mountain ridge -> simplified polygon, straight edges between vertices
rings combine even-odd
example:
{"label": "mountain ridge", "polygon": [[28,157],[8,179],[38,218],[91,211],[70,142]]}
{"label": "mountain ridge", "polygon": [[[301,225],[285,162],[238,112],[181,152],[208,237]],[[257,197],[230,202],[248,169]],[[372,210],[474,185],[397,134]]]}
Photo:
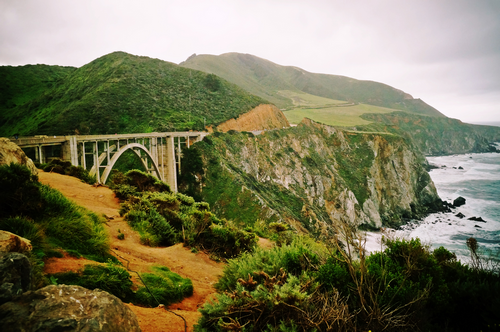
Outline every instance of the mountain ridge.
{"label": "mountain ridge", "polygon": [[232,52],[222,54],[218,56],[205,54],[201,55],[193,55],[179,65],[185,67],[212,73],[238,85],[250,92],[273,102],[279,107],[290,107],[294,104],[287,98],[278,95],[278,91],[285,90],[300,91],[327,98],[358,102],[408,111],[419,114],[444,117],[439,111],[419,99],[414,99],[410,94],[386,84],[368,80],[359,80],[345,76],[316,73],[312,73],[295,66],[282,66],[268,60],[251,55]]}

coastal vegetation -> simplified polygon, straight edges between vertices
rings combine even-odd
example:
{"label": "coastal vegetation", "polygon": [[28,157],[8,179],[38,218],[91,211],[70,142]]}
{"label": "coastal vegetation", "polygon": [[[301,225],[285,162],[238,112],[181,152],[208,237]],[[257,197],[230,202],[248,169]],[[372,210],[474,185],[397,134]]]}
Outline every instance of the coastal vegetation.
{"label": "coastal vegetation", "polygon": [[[142,286],[134,292],[130,274],[111,253],[107,233],[104,227],[105,219],[70,201],[58,191],[40,183],[37,176],[32,174],[27,167],[12,162],[12,165],[0,165],[0,229],[10,232],[30,240],[34,250],[28,255],[32,266],[32,283],[35,290],[50,283],[78,285],[91,289],[98,288],[109,292],[123,300],[146,306],[157,306],[156,300],[166,304],[179,301],[193,293],[192,281],[181,277],[162,266],[154,267],[152,272],[141,274],[149,288]],[[87,265],[81,272],[67,272],[48,275],[43,274],[44,259],[52,257],[63,257],[63,252],[75,257],[84,257],[90,260],[108,264],[104,265],[93,264]],[[155,179],[148,178],[137,185],[143,190],[168,189],[167,185]]]}
{"label": "coastal vegetation", "polygon": [[[194,253],[204,251],[212,259],[227,264],[216,286],[217,296],[203,305],[195,331],[494,331],[500,329],[500,271],[483,267],[473,237],[467,241],[474,261],[470,267],[460,262],[453,253],[442,247],[432,250],[418,239],[399,239],[384,237],[382,250],[367,255],[361,230],[395,227],[446,207],[440,199],[426,169],[425,155],[492,150],[487,143],[500,139],[499,129],[468,125],[446,117],[422,101],[387,85],[339,76],[314,74],[295,67],[285,67],[248,55],[194,56],[179,66],[164,61],[117,52],[95,60],[80,68],[47,66],[0,67],[4,79],[0,83],[0,135],[63,134],[103,134],[202,129],[235,118],[267,100],[289,110],[284,113],[299,124],[294,128],[268,130],[259,135],[231,130],[226,133],[216,131],[182,153],[182,168],[179,174],[179,194],[172,191],[169,185],[136,168],[132,156],[120,171],[115,170],[108,185],[121,201],[120,213],[146,246],[165,247],[181,243]],[[29,239],[34,247],[30,259],[34,268],[33,281],[35,289],[47,284],[71,284],[106,290],[123,300],[146,306],[173,303],[193,294],[193,283],[161,265],[138,275],[148,286],[135,288],[129,271],[112,255],[103,217],[74,204],[55,190],[42,184],[26,167],[12,164],[0,166],[0,228]],[[96,261],[79,271],[42,275],[43,259],[67,254]],[[56,159],[38,167],[48,171],[77,177],[88,183],[96,182],[87,171]],[[274,242],[272,248],[258,247],[258,236]],[[112,234],[124,241],[125,233]]]}
{"label": "coastal vegetation", "polygon": [[[201,130],[207,125],[218,124],[248,111],[262,103],[266,103],[264,99],[251,95],[235,85],[215,75],[181,67],[172,63],[146,57],[140,57],[121,52],[116,52],[103,56],[80,68],[66,68],[47,66],[42,68],[8,67],[0,67],[2,78],[2,100],[0,100],[0,136],[47,134],[52,135],[97,134],[131,133],[160,131]],[[42,75],[37,79],[29,83],[24,81],[35,75]]]}
{"label": "coastal vegetation", "polygon": [[369,331],[481,331],[495,331],[498,327],[499,294],[500,278],[497,273],[472,268],[457,261],[455,255],[442,247],[432,251],[417,239],[405,240],[386,238],[384,250],[365,256],[360,236],[350,225],[339,225],[339,233],[328,242],[319,243],[306,236],[294,236],[290,244],[275,247],[271,250],[260,249],[230,261],[216,286],[218,293],[214,300],[206,303],[200,310],[203,315],[194,331]]}
{"label": "coastal vegetation", "polygon": [[133,229],[139,232],[142,243],[151,246],[169,246],[180,242],[198,250],[206,250],[216,257],[224,259],[233,258],[244,252],[253,250],[257,241],[255,234],[236,227],[232,221],[218,218],[215,214],[209,211],[209,204],[205,202],[196,202],[192,197],[179,193],[172,193],[168,185],[147,174],[134,169],[124,174],[117,171],[113,174],[111,187],[122,201],[120,213]]}
{"label": "coastal vegetation", "polygon": [[[298,101],[306,99],[315,99],[315,105],[326,105],[342,101],[346,103],[359,103],[399,110],[408,111],[416,114],[427,115],[435,117],[445,117],[440,112],[419,99],[415,99],[407,93],[384,84],[376,82],[359,80],[343,76],[312,73],[297,67],[279,65],[267,60],[249,54],[227,53],[218,56],[212,55],[193,55],[179,65],[181,66],[215,74],[239,86],[250,93],[270,101],[282,109],[294,109]],[[319,101],[321,97],[329,100]]]}

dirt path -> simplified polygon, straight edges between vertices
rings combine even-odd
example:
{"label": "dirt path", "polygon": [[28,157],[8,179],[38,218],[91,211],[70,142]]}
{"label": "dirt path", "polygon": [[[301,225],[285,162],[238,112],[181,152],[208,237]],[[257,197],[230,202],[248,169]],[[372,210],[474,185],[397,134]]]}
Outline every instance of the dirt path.
{"label": "dirt path", "polygon": [[[179,244],[166,248],[153,248],[141,245],[138,236],[118,214],[119,203],[113,192],[105,187],[96,187],[86,184],[75,178],[54,173],[47,173],[39,171],[39,181],[62,192],[66,197],[96,213],[106,215],[108,219],[106,226],[109,236],[111,248],[115,253],[118,259],[126,266],[129,260],[129,269],[140,272],[147,272],[153,264],[166,266],[172,271],[184,277],[190,278],[193,282],[194,294],[180,303],[170,305],[169,309],[182,316],[186,319],[189,331],[193,331],[193,326],[201,315],[197,310],[215,291],[213,285],[222,273],[224,264],[211,261],[205,253],[194,254],[188,249]],[[145,308],[127,304],[136,314],[143,332],[169,331],[176,332],[184,331],[184,324],[181,318],[161,308]],[[87,264],[95,262],[69,257],[62,258],[51,258],[46,261],[45,272],[50,273],[72,270],[77,270]],[[125,240],[117,240],[118,230],[125,234]]]}

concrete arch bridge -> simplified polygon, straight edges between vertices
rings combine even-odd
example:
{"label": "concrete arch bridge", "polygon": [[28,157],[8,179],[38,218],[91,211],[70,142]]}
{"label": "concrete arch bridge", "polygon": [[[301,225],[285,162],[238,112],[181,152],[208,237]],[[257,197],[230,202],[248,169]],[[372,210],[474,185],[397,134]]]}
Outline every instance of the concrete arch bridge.
{"label": "concrete arch bridge", "polygon": [[188,147],[209,134],[208,132],[193,132],[176,132],[129,134],[101,135],[55,136],[40,135],[31,137],[21,137],[12,141],[22,148],[35,148],[35,160],[41,163],[47,162],[46,153],[47,147],[60,146],[60,159],[70,161],[73,166],[81,166],[94,175],[99,183],[105,183],[113,167],[118,161],[121,155],[129,150],[133,151],[140,159],[148,172],[169,184],[172,189],[177,193],[177,174],[180,170],[182,153],[182,148]]}

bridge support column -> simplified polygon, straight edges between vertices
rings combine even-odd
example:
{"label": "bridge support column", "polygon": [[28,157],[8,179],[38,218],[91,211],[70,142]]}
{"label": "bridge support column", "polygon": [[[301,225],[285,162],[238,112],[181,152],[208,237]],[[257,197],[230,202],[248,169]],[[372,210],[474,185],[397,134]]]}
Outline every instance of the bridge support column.
{"label": "bridge support column", "polygon": [[62,160],[66,161],[70,161],[72,165],[77,166],[79,165],[78,160],[78,152],[76,136],[69,136],[67,140],[62,146]]}
{"label": "bridge support column", "polygon": [[39,146],[35,147],[35,157],[38,162],[42,164],[45,163],[44,147],[41,145],[37,145]]}
{"label": "bridge support column", "polygon": [[166,144],[162,146],[161,161],[157,163],[162,169],[161,173],[165,173],[163,181],[170,185],[172,191],[177,192],[178,188],[177,187],[177,176],[175,154],[175,145],[173,136],[165,136]]}

